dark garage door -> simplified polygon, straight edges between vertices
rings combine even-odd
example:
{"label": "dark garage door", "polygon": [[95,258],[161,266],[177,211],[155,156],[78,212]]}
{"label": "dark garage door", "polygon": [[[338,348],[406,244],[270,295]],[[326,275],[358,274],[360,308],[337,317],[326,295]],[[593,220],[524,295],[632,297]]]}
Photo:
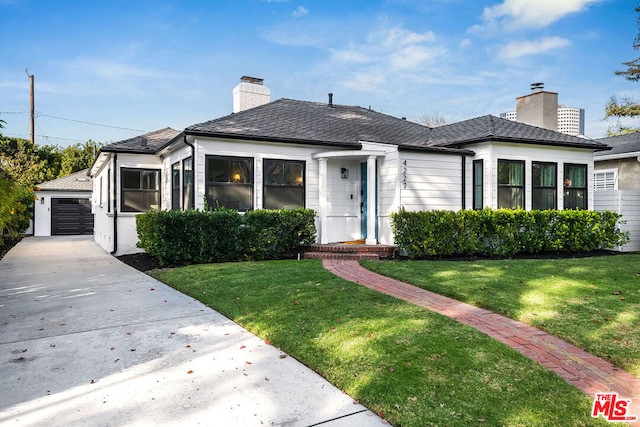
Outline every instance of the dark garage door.
{"label": "dark garage door", "polygon": [[94,220],[89,199],[71,198],[52,198],[51,201],[51,231],[52,235],[80,235],[93,233]]}

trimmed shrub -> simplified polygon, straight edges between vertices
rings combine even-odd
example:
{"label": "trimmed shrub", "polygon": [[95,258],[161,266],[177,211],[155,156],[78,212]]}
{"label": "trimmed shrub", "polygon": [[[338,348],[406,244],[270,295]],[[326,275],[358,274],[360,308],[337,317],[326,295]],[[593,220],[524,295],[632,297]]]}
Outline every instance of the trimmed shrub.
{"label": "trimmed shrub", "polygon": [[315,215],[314,210],[262,210],[250,211],[243,215],[234,210],[219,208],[214,210],[160,211],[153,211],[136,216],[137,231],[139,240],[137,245],[148,253],[156,257],[162,265],[174,264],[179,265],[248,260],[279,259],[294,253],[296,248],[311,244],[316,238]]}
{"label": "trimmed shrub", "polygon": [[470,210],[452,211],[432,211],[410,212],[403,209],[391,216],[396,245],[411,258],[419,258],[439,256],[510,256],[518,254],[536,254],[546,252],[587,252],[614,247],[628,243],[629,234],[620,230],[621,215],[611,211],[598,212],[583,210],[556,210],[532,211],[503,209],[497,210],[485,209],[477,211]]}

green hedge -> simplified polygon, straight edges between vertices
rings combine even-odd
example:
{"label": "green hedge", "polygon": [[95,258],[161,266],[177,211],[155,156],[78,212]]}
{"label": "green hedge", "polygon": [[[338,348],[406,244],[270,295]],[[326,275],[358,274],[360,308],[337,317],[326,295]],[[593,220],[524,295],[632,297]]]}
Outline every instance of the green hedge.
{"label": "green hedge", "polygon": [[533,211],[502,209],[498,210],[423,211],[410,213],[401,208],[400,212],[391,215],[396,246],[413,258],[449,256],[509,256],[517,254],[534,254],[546,252],[586,252],[613,247],[627,243],[629,239],[628,232],[622,232],[619,228],[620,214],[610,211],[599,212],[584,210],[555,210]]}
{"label": "green hedge", "polygon": [[247,260],[277,259],[292,255],[297,247],[308,245],[315,241],[315,212],[311,210],[255,210],[242,215],[236,211],[227,209],[218,209],[203,211],[194,210],[180,211],[153,211],[136,216],[136,222],[139,241],[137,246],[156,257],[162,265],[172,264],[178,265]]}

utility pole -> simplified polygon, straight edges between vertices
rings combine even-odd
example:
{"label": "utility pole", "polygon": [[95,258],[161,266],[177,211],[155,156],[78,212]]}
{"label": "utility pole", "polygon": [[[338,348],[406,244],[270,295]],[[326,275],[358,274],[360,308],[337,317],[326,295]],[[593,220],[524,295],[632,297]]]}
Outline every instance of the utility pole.
{"label": "utility pole", "polygon": [[27,68],[26,72],[29,77],[30,81],[30,135],[31,143],[35,145],[35,130],[34,132],[35,124],[35,119],[34,96],[34,75],[29,73]]}

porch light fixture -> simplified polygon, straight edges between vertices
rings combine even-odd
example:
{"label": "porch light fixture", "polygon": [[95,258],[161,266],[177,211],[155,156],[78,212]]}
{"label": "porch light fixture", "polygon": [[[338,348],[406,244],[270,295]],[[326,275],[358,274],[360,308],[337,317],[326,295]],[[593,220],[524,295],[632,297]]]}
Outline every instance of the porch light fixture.
{"label": "porch light fixture", "polygon": [[41,204],[45,204],[45,197],[43,196],[41,196],[40,199]]}
{"label": "porch light fixture", "polygon": [[341,168],[341,178],[344,179],[348,179],[349,177],[349,169],[345,168]]}

